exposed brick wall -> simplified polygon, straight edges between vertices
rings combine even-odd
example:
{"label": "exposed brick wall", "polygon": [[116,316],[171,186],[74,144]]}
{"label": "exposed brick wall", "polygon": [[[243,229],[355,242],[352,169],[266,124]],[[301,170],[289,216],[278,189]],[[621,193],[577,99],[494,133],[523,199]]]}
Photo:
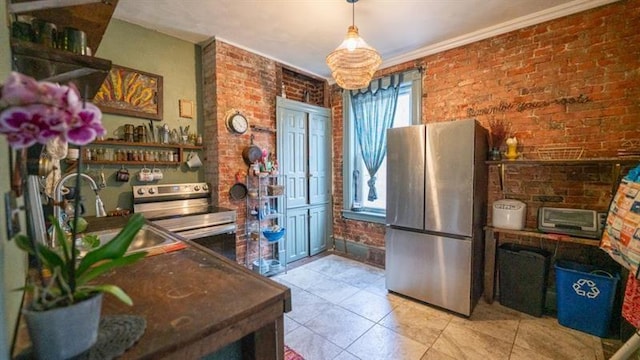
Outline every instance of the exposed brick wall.
{"label": "exposed brick wall", "polygon": [[[244,263],[246,251],[246,201],[230,199],[229,190],[236,181],[235,174],[241,172],[244,181],[248,168],[242,157],[243,149],[250,145],[250,134],[255,135],[254,144],[275,153],[275,133],[250,130],[242,135],[231,133],[226,126],[226,120],[229,114],[237,110],[246,116],[250,124],[265,128],[276,129],[275,107],[277,91],[276,72],[276,65],[274,61],[216,40],[203,48],[204,108],[204,133],[203,140],[206,150],[205,180],[213,185],[213,199],[219,206],[235,209],[238,215],[237,250],[238,262]],[[252,246],[251,251],[256,252],[258,247]],[[250,258],[256,258],[254,253]]]}
{"label": "exposed brick wall", "polygon": [[[324,87],[326,82],[312,78],[285,68],[282,68],[282,82],[285,88],[286,98],[319,106],[324,106]],[[309,92],[309,101],[305,101],[305,92]]]}
{"label": "exposed brick wall", "polygon": [[[505,34],[379,71],[379,76],[418,66],[424,67],[422,105],[423,123],[447,121],[474,116],[486,127],[491,119],[502,120],[511,125],[512,132],[519,140],[519,149],[526,158],[535,158],[537,148],[552,145],[585,147],[584,158],[611,157],[628,140],[640,140],[640,14],[640,1],[623,1]],[[500,191],[496,166],[490,169],[489,202],[505,197],[523,199],[528,205],[527,227],[536,227],[536,209],[541,205],[605,210],[609,202],[611,182],[611,165],[588,165],[582,166],[508,166],[504,191]],[[340,91],[334,87],[331,92],[332,113],[334,117],[334,194],[335,204],[334,235],[378,248],[384,247],[384,228],[380,225],[342,219],[339,215],[342,208],[342,102]],[[588,97],[589,102],[550,105],[519,110],[516,105],[505,111],[499,111],[501,104],[529,103],[538,105],[565,98],[576,98],[581,95]],[[473,114],[473,110],[491,109],[499,108],[488,114]]]}

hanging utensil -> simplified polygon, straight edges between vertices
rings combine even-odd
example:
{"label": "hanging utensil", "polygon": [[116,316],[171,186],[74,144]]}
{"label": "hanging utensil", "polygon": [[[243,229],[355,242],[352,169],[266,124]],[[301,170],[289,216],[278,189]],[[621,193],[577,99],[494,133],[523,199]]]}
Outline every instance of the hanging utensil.
{"label": "hanging utensil", "polygon": [[246,147],[243,151],[242,156],[244,160],[247,165],[251,165],[256,162],[260,160],[262,156],[262,151],[259,146],[254,145],[253,140],[254,142],[254,135],[252,134],[250,140],[251,138],[251,141],[250,146]]}
{"label": "hanging utensil", "polygon": [[247,191],[247,186],[243,183],[242,182],[242,172],[238,171],[235,176],[236,179],[236,183],[231,187],[229,192],[230,196],[233,200],[241,200],[245,198],[246,198],[248,190]]}

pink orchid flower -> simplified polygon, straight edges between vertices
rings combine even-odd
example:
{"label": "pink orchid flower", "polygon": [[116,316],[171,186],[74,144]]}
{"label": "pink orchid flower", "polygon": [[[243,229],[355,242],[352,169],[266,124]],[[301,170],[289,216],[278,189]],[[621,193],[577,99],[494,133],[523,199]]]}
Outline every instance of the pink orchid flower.
{"label": "pink orchid flower", "polygon": [[14,148],[25,148],[37,143],[45,144],[54,138],[59,137],[64,141],[77,145],[85,145],[91,142],[98,136],[106,134],[101,122],[101,112],[95,105],[82,102],[75,87],[45,82],[39,82],[29,77],[13,71],[0,89],[0,134],[5,134],[10,145]]}

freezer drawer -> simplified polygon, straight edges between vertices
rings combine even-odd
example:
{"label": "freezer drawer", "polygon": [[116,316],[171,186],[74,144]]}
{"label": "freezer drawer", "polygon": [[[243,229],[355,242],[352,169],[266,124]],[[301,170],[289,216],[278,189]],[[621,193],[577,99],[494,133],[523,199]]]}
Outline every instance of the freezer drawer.
{"label": "freezer drawer", "polygon": [[390,228],[386,228],[386,283],[387,289],[464,315],[469,316],[472,308],[471,299],[471,262],[472,244],[470,239],[463,240]]}

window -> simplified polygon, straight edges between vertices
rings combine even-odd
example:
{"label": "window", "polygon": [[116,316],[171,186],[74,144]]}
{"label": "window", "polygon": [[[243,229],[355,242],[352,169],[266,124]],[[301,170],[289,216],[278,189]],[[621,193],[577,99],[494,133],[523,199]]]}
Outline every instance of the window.
{"label": "window", "polygon": [[[378,198],[372,202],[367,199],[369,188],[367,184],[370,177],[363,161],[356,136],[351,108],[350,91],[345,91],[343,95],[344,133],[343,153],[344,157],[343,172],[343,196],[344,202],[343,217],[355,219],[383,223],[385,215],[386,195],[386,158],[376,174],[376,186]],[[421,74],[417,69],[403,74],[404,81],[400,86],[393,127],[402,127],[421,123]]]}

